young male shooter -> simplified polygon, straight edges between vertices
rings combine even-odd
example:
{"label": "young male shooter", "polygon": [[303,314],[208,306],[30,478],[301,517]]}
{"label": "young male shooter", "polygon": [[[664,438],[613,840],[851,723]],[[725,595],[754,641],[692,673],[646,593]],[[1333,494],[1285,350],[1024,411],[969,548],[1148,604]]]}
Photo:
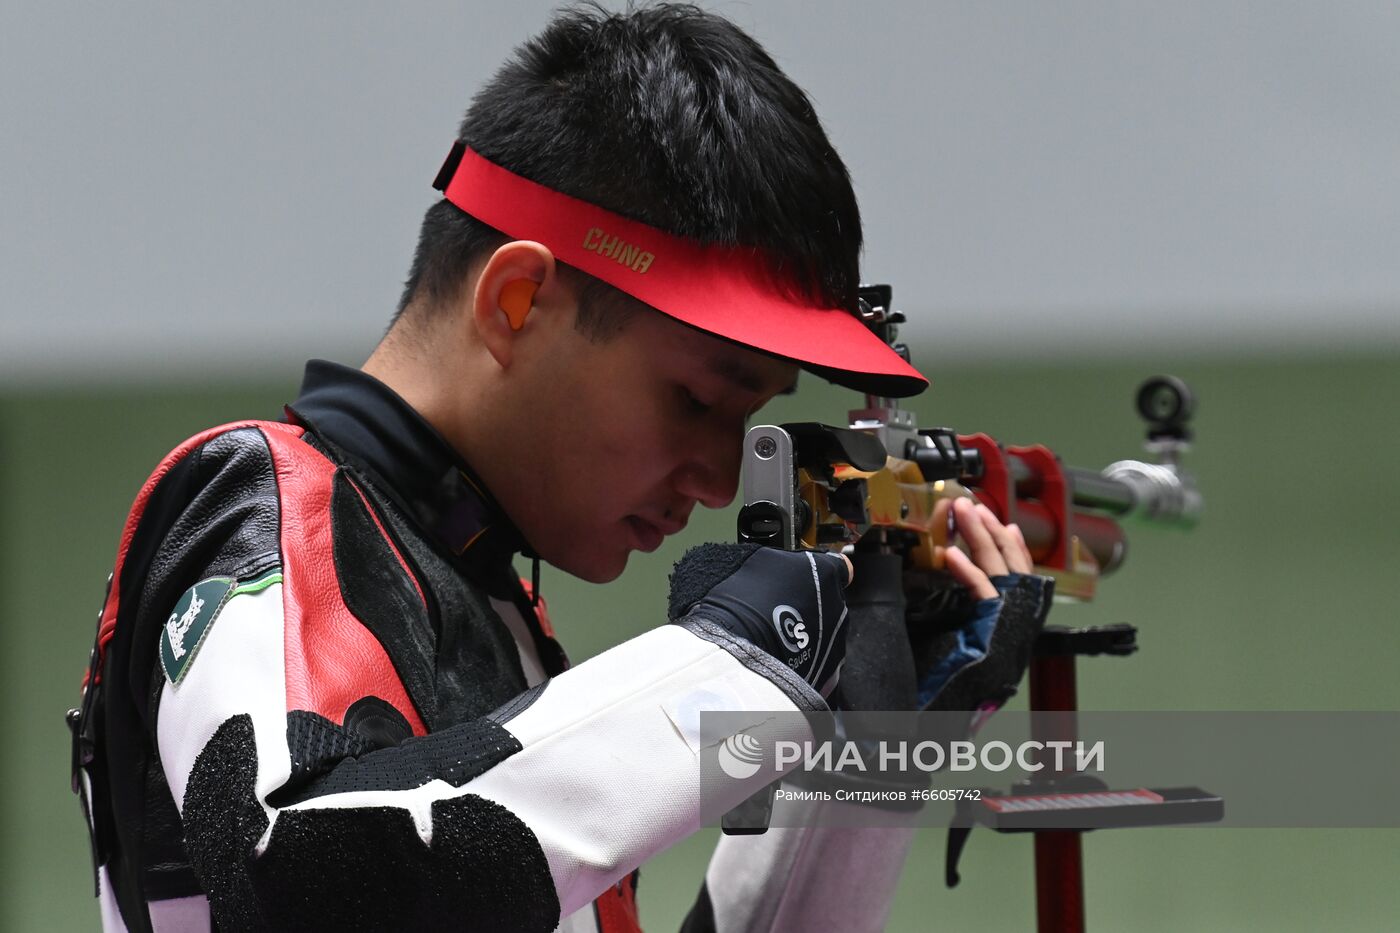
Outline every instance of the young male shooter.
{"label": "young male shooter", "polygon": [[[398,316],[362,371],[314,361],[285,421],[230,424],[191,438],[163,461],[140,493],[124,530],[74,738],[77,775],[93,826],[104,929],[303,929],[635,930],[635,867],[696,829],[699,768],[680,710],[702,695],[735,711],[823,709],[844,655],[843,557],[744,550],[682,563],[675,574],[672,621],[571,669],[510,562],[522,550],[591,582],[614,580],[632,550],[651,550],[684,527],[694,505],[723,506],[734,496],[746,419],[806,368],[842,384],[896,397],[919,391],[926,382],[853,317],[861,227],[850,183],[806,99],[755,42],[727,22],[688,6],[658,6],[615,16],[591,8],[563,13],[475,98],[439,182],[446,198],[429,210]],[[846,929],[880,927],[904,850],[809,852],[791,832],[760,841],[725,840],[689,926],[695,929],[811,928],[815,916]],[[986,575],[1030,568],[1014,534],[968,510],[959,518],[982,545],[953,568],[983,596],[997,596]],[[812,644],[791,651],[770,622],[780,603],[806,619]],[[758,788],[735,781],[735,804]]]}

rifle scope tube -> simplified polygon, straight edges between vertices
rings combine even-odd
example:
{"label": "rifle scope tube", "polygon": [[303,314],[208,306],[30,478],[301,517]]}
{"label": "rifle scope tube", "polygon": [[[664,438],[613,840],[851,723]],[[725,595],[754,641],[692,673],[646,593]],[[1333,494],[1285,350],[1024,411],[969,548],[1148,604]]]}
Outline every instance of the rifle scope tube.
{"label": "rifle scope tube", "polygon": [[[1117,515],[1126,515],[1136,507],[1138,500],[1133,488],[1127,484],[1086,468],[1066,467],[1063,472],[1071,484],[1073,502],[1076,507],[1097,509]],[[956,479],[973,486],[984,474],[980,451],[961,450],[961,464],[944,456],[943,452],[934,447],[914,447],[906,452],[919,467],[926,480]],[[1007,461],[1019,499],[1033,497],[1039,493],[1039,477],[1019,458],[1008,454]]]}

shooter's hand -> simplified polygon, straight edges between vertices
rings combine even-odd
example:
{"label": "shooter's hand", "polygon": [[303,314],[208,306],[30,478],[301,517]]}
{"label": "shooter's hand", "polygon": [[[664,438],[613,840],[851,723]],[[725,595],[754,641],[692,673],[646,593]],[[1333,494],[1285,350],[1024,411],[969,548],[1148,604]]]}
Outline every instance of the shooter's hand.
{"label": "shooter's hand", "polygon": [[924,618],[923,624],[910,628],[917,674],[918,708],[945,711],[985,711],[998,708],[1014,694],[1029,662],[1033,645],[1049,611],[1054,580],[1033,574],[1034,564],[1018,527],[1004,526],[986,506],[964,499],[939,501],[935,509],[935,521],[946,521],[950,511],[963,545],[938,549],[950,574],[969,591],[973,603],[948,602],[947,619]]}
{"label": "shooter's hand", "polygon": [[999,591],[990,578],[1010,574],[1030,574],[1033,569],[1033,562],[1023,536],[1015,524],[1003,525],[988,507],[965,498],[941,499],[934,507],[934,521],[936,528],[947,522],[950,513],[964,546],[935,547],[935,560],[941,557],[947,569],[977,600],[998,598]]}
{"label": "shooter's hand", "polygon": [[670,618],[674,623],[703,618],[772,655],[826,697],[834,687],[846,652],[846,607],[842,593],[853,573],[850,561],[841,554],[805,551],[789,552],[753,545],[706,544],[691,549],[676,565],[671,575]]}

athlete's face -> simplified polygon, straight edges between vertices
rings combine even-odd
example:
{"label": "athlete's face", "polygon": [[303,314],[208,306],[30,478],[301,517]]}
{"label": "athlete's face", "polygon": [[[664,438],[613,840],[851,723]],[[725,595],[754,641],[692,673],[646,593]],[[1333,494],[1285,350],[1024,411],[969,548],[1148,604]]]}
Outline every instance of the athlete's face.
{"label": "athlete's face", "polygon": [[697,503],[717,509],[733,501],[739,478],[742,442],[749,416],[794,382],[798,368],[694,330],[648,308],[635,312],[621,333],[596,342],[570,326],[557,332],[550,365],[534,375],[531,409],[538,420],[538,451],[518,467],[532,476],[518,488],[534,490],[508,508],[530,542],[548,563],[591,582],[606,582],[620,575],[632,550],[654,551],[666,536],[682,530]]}

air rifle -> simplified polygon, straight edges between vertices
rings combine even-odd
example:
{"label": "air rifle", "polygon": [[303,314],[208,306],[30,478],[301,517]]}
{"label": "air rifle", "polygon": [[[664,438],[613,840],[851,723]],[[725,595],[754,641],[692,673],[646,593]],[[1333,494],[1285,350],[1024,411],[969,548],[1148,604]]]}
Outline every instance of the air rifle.
{"label": "air rifle", "polygon": [[[1054,577],[1056,601],[1088,601],[1094,598],[1100,578],[1122,566],[1126,553],[1125,520],[1190,528],[1202,513],[1202,496],[1180,460],[1190,447],[1194,400],[1188,385],[1173,376],[1147,379],[1136,391],[1136,409],[1147,424],[1147,460],[1123,459],[1099,470],[1067,466],[1046,446],[1004,446],[985,434],[960,434],[945,427],[923,428],[895,400],[866,395],[864,407],[850,412],[847,428],[811,422],[755,426],[746,434],[743,467],[744,502],[738,518],[738,541],[788,549],[838,549],[887,555],[899,571],[889,578],[911,619],[919,608],[957,598],[959,589],[942,567],[942,549],[951,543],[956,529],[935,519],[935,506],[942,498],[967,497],[987,505],[1001,522],[1019,525],[1039,574]],[[1042,931],[1083,929],[1079,831],[1037,831],[1034,812],[1025,810],[1030,797],[1081,795],[1090,805],[1103,783],[1085,785],[1083,776],[1044,771],[1011,793],[1020,797],[1020,822],[1002,817],[985,797],[985,812],[960,814],[1003,831],[1036,831],[1037,908]],[[1078,655],[1126,655],[1136,651],[1136,629],[1127,624],[1089,628],[1045,627],[1035,644],[1030,670],[1031,710],[1076,710],[1074,658]],[[1193,789],[1177,795],[1160,808],[1134,806],[1095,825],[1150,825],[1219,819],[1220,799]],[[859,313],[864,323],[908,361],[909,349],[897,339],[904,316],[893,309],[890,285],[868,285],[860,287]],[[726,832],[762,832],[771,802],[771,787],[725,817]],[[1036,739],[1073,738],[1073,716],[1032,718]],[[957,884],[956,863],[970,829],[954,828],[949,835],[947,881]]]}
{"label": "air rifle", "polygon": [[[744,503],[739,516],[739,541],[786,548],[839,549],[875,535],[906,556],[908,570],[942,571],[935,549],[949,544],[950,528],[936,526],[933,507],[941,498],[970,497],[987,505],[1003,523],[1018,523],[1040,573],[1054,577],[1059,599],[1092,600],[1100,577],[1122,566],[1127,543],[1120,521],[1127,519],[1190,527],[1202,509],[1202,496],[1179,461],[1189,447],[1194,400],[1185,382],[1167,375],[1144,381],[1137,394],[1137,409],[1148,424],[1147,448],[1156,461],[1122,460],[1098,470],[1064,466],[1051,450],[1041,445],[1004,447],[986,434],[960,435],[947,428],[918,428],[913,413],[900,409],[896,400],[866,396],[866,407],[851,412],[848,428],[812,423],[755,426],[747,433],[744,454]],[[902,314],[890,311],[891,286],[875,285],[861,287],[860,310],[867,324],[908,359],[908,348],[896,340]]]}

